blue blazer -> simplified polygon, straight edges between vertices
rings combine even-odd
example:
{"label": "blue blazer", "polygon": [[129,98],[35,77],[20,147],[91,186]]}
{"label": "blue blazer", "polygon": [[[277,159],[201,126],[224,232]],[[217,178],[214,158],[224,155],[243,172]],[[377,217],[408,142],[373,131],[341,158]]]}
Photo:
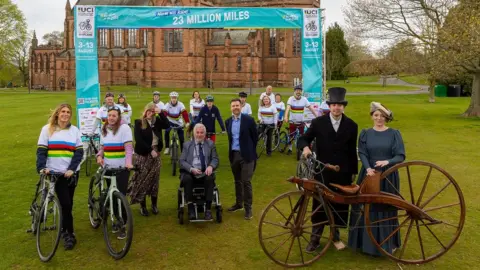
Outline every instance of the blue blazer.
{"label": "blue blazer", "polygon": [[[240,136],[239,140],[240,146],[240,152],[243,159],[247,162],[256,161],[257,159],[256,149],[258,140],[257,127],[254,118],[246,114],[242,114],[240,120]],[[231,163],[233,161],[232,142],[232,127],[233,115],[225,121],[228,136],[229,146],[229,157]]]}

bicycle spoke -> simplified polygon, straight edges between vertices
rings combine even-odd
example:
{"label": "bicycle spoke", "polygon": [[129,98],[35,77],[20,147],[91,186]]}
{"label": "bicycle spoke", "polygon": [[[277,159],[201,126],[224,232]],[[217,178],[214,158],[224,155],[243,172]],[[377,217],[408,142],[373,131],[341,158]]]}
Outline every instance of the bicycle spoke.
{"label": "bicycle spoke", "polygon": [[427,205],[437,196],[447,188],[451,183],[450,180],[444,187],[437,192],[424,203],[418,208],[421,208],[422,209]]}
{"label": "bicycle spoke", "polygon": [[264,221],[262,222],[268,224],[279,227],[286,229],[288,229],[290,228],[286,226],[281,224],[277,224],[269,221]]}
{"label": "bicycle spoke", "polygon": [[277,247],[277,248],[273,250],[270,254],[272,257],[276,252],[280,247],[281,247],[291,238],[292,238],[293,235],[291,235],[286,239],[278,246]]}
{"label": "bicycle spoke", "polygon": [[285,262],[286,265],[287,263],[287,262],[289,258],[291,252],[291,248],[292,249],[295,238],[296,237],[293,237],[291,242],[287,256]]}
{"label": "bicycle spoke", "polygon": [[374,224],[386,221],[393,220],[397,219],[401,217],[405,217],[409,215],[406,214],[404,215],[400,215],[388,218],[383,219],[373,222],[370,223],[373,224]]}
{"label": "bicycle spoke", "polygon": [[431,166],[430,168],[427,175],[426,179],[424,183],[420,194],[416,204],[418,206],[420,203],[423,197],[427,185],[433,168]]}
{"label": "bicycle spoke", "polygon": [[290,234],[292,232],[290,231],[286,231],[288,232],[284,232],[271,236],[267,237],[263,237],[263,240],[266,240],[278,237],[286,234]]}
{"label": "bicycle spoke", "polygon": [[410,218],[408,218],[400,224],[395,230],[390,233],[390,235],[386,236],[388,237],[384,239],[379,245],[381,246],[397,233],[400,229]]}
{"label": "bicycle spoke", "polygon": [[305,224],[314,214],[318,212],[318,210],[324,205],[319,205],[308,217],[304,219],[303,223]]}
{"label": "bicycle spoke", "polygon": [[291,223],[287,217],[285,217],[285,215],[274,205],[273,204],[273,208],[277,210],[277,212],[288,222],[286,223]]}
{"label": "bicycle spoke", "polygon": [[434,207],[429,208],[425,209],[424,208],[424,212],[428,212],[437,210],[451,207],[455,206],[460,205],[460,201],[459,203],[455,203],[447,205]]}
{"label": "bicycle spoke", "polygon": [[414,197],[413,188],[411,180],[411,176],[409,166],[407,166],[406,169],[407,169],[407,173],[408,179],[410,190],[411,200],[412,204],[416,205],[415,204],[415,200]]}
{"label": "bicycle spoke", "polygon": [[299,246],[301,256],[302,262],[302,264],[306,263],[304,262],[304,258],[301,244],[300,239],[298,236],[297,239]]}
{"label": "bicycle spoke", "polygon": [[[295,213],[294,215],[295,210],[294,209],[291,201],[291,197],[289,195],[288,197],[290,206],[292,215],[293,215],[293,219],[295,220],[296,219],[295,217]],[[297,208],[298,202],[301,200],[299,200],[296,205]]]}
{"label": "bicycle spoke", "polygon": [[418,220],[415,220],[416,225],[417,229],[418,236],[419,240],[419,243],[421,248],[423,260],[425,260],[425,256],[423,244],[421,236],[420,229],[418,224]]}
{"label": "bicycle spoke", "polygon": [[385,179],[388,183],[397,193],[396,195],[401,197],[402,199],[406,201],[405,199],[400,192],[391,182],[388,178],[385,178]]}
{"label": "bicycle spoke", "polygon": [[440,240],[433,232],[423,220],[420,221],[425,225],[425,227],[440,244],[445,250],[447,249]]}
{"label": "bicycle spoke", "polygon": [[310,225],[304,226],[302,226],[302,230],[303,229],[311,228],[315,226],[325,225],[329,223],[329,221],[327,220],[325,221],[324,221]]}

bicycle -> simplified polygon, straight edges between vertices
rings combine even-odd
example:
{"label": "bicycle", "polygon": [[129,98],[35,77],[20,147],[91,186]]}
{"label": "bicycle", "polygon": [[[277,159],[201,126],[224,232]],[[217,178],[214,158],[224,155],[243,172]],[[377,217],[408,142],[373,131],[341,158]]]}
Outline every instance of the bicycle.
{"label": "bicycle", "polygon": [[177,165],[179,168],[179,152],[180,144],[178,136],[178,130],[183,128],[183,126],[173,126],[171,127],[172,131],[172,135],[170,141],[170,150],[172,169],[172,176],[175,176],[177,171]]}
{"label": "bicycle", "polygon": [[[272,123],[272,125],[264,124],[259,124],[259,128],[263,128],[263,132],[259,133],[257,145],[257,159],[261,157],[264,151],[265,152],[267,148],[267,144],[268,132],[273,129],[272,136],[272,146],[271,151],[274,151],[274,147],[273,144],[275,144],[273,133],[276,129]],[[277,148],[276,146],[275,149]]]}
{"label": "bicycle", "polygon": [[[57,197],[55,194],[55,183],[58,177],[64,174],[56,173],[50,170],[49,174],[40,173],[40,178],[36,186],[35,194],[29,210],[29,215],[32,217],[31,222],[31,228],[27,230],[27,233],[33,233],[36,237],[36,243],[37,251],[41,261],[46,262],[50,261],[53,257],[58,247],[61,235],[62,221],[62,215],[61,206]],[[51,247],[43,247],[44,240],[40,237],[50,233],[48,232],[53,231],[53,234],[45,240],[50,239],[54,241]],[[52,223],[47,225],[47,221]]]}
{"label": "bicycle", "polygon": [[[333,216],[338,215],[331,203],[355,205],[359,206],[360,215],[349,224],[348,231],[364,227],[369,238],[381,254],[398,263],[411,264],[422,264],[435,260],[444,254],[452,247],[459,237],[464,225],[466,206],[460,187],[450,174],[435,164],[424,161],[410,161],[397,164],[382,172],[376,172],[374,176],[367,176],[360,185],[342,186],[334,184],[324,185],[322,172],[326,169],[339,172],[339,166],[323,163],[311,158],[302,161],[301,172],[308,178],[290,177],[287,181],[296,184],[298,190],[285,193],[275,198],[265,209],[259,222],[259,241],[266,255],[276,263],[284,267],[300,267],[310,265],[326,253],[333,240],[336,225]],[[303,248],[307,246],[312,227],[324,225],[328,235],[320,237],[321,242],[319,248],[311,253],[304,253]],[[384,244],[393,240],[392,236],[401,239],[401,244],[388,251]],[[395,188],[391,181],[398,176],[406,182]],[[311,217],[315,214],[321,214],[323,220],[313,224]],[[379,228],[390,229],[391,233],[373,235]],[[394,215],[372,215],[376,211],[388,211]],[[380,191],[387,185],[394,187],[393,192]],[[426,177],[423,182],[412,181],[412,177]],[[314,180],[312,174],[320,174],[320,181]],[[313,208],[313,200],[318,201],[318,207]],[[364,226],[359,225],[362,215]],[[335,187],[339,191],[334,191],[328,186]]]}
{"label": "bicycle", "polygon": [[285,127],[285,131],[280,132],[279,137],[279,148],[278,148],[281,153],[284,153],[291,144],[295,144],[296,152],[296,157],[298,161],[300,158],[301,153],[299,149],[297,147],[298,140],[300,137],[300,128],[304,128],[304,123],[298,123],[290,122],[288,123],[296,125],[296,128],[294,132],[290,133],[289,130],[289,126]]}
{"label": "bicycle", "polygon": [[[116,260],[123,258],[129,252],[133,238],[133,215],[127,199],[117,188],[116,174],[124,171],[127,168],[110,168],[106,167],[99,167],[95,175],[90,179],[88,198],[88,206],[89,218],[92,228],[97,229],[103,222],[103,232],[108,252]],[[120,245],[120,250],[115,249],[116,245],[112,242],[115,238],[118,240],[125,240],[124,246]],[[104,175],[108,172],[112,174],[111,176]],[[125,232],[125,237],[120,236]],[[136,167],[130,170],[137,170]],[[113,235],[113,239],[108,238]],[[112,223],[109,224],[109,219]]]}
{"label": "bicycle", "polygon": [[86,176],[90,176],[90,174],[92,167],[93,162],[96,161],[96,155],[100,146],[100,135],[98,134],[94,134],[90,135],[88,134],[82,133],[82,135],[87,137],[88,139],[88,145],[87,149],[84,150],[84,160],[86,164],[85,165]]}

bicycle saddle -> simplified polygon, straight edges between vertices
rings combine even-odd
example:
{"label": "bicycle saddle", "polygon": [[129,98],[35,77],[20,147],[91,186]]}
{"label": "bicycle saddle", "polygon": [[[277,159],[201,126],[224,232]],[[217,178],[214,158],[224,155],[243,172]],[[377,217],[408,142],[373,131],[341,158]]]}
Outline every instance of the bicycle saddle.
{"label": "bicycle saddle", "polygon": [[339,189],[342,192],[346,194],[354,195],[357,194],[360,189],[360,186],[355,184],[347,186],[337,185],[339,184],[330,183],[330,186],[332,186]]}

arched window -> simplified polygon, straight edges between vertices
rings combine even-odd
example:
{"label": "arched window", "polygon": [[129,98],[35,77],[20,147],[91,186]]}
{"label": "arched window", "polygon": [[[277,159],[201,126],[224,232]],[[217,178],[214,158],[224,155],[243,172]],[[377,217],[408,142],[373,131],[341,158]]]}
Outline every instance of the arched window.
{"label": "arched window", "polygon": [[293,48],[293,55],[295,56],[299,56],[301,53],[301,41],[300,30],[298,29],[294,29],[293,31],[292,29],[292,34],[293,38],[292,42]]}
{"label": "arched window", "polygon": [[40,55],[40,72],[43,72],[44,70],[44,64],[43,57],[44,56]]}
{"label": "arched window", "polygon": [[108,47],[108,29],[100,29],[99,32],[100,47]]}
{"label": "arched window", "polygon": [[176,29],[172,30],[164,30],[164,52],[183,52],[183,30],[179,29]]}
{"label": "arched window", "polygon": [[270,29],[269,34],[270,37],[269,42],[269,55],[273,56],[276,55],[276,29]]}
{"label": "arched window", "polygon": [[122,47],[123,45],[123,29],[114,29],[114,46],[117,47]]}
{"label": "arched window", "polygon": [[213,70],[216,71],[217,71],[218,67],[218,61],[217,56],[218,55],[214,54],[213,63]]}
{"label": "arched window", "polygon": [[50,59],[48,55],[45,55],[46,61],[46,73],[50,73]]}
{"label": "arched window", "polygon": [[237,57],[237,71],[241,71],[242,69],[242,58],[239,54]]}
{"label": "arched window", "polygon": [[135,47],[136,45],[137,34],[138,30],[136,29],[128,29],[128,46],[131,47]]}

